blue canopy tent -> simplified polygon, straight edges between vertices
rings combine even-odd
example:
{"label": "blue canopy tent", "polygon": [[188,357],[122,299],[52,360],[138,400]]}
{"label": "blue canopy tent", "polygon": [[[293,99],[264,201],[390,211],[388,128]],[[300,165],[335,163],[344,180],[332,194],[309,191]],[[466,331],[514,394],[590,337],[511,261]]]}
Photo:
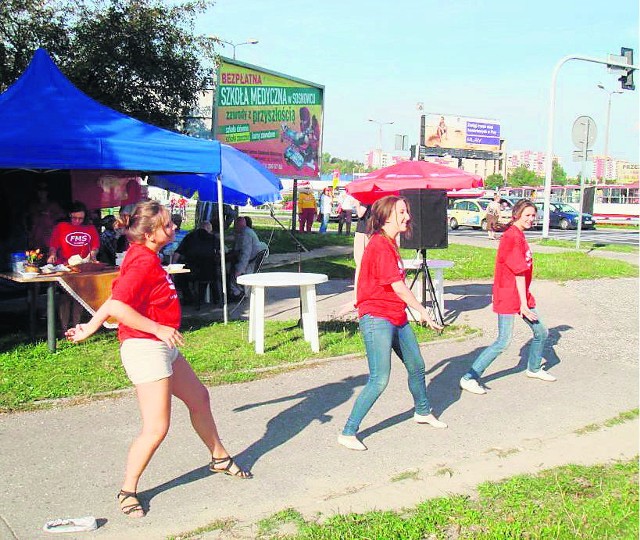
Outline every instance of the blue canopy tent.
{"label": "blue canopy tent", "polygon": [[[0,96],[0,170],[119,170],[146,173],[169,173],[173,190],[192,194],[198,190],[201,200],[220,200],[234,204],[246,204],[247,199],[257,203],[276,200],[279,196],[280,183],[278,179],[253,159],[231,148],[225,150],[225,173],[220,177],[223,164],[221,145],[218,141],[193,138],[150,125],[103,106],[76,88],[60,71],[44,49],[38,49],[22,76]],[[246,175],[248,165],[256,171],[263,170],[250,176]],[[220,190],[220,183],[229,185]],[[234,177],[233,169],[240,171]]]}
{"label": "blue canopy tent", "polygon": [[220,146],[217,141],[197,139],[152,126],[108,108],[95,101],[76,88],[60,71],[44,49],[38,49],[22,76],[0,96],[0,169],[105,169],[150,172],[199,173],[217,174],[221,171]]}

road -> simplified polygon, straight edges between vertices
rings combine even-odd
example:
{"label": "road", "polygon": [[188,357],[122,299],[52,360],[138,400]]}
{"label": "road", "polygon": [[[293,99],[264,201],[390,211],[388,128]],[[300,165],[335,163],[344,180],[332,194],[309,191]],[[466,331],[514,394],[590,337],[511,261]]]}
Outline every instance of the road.
{"label": "road", "polygon": [[[581,242],[587,242],[613,244],[623,244],[639,247],[639,231],[604,229],[584,230],[581,233]],[[571,230],[565,231],[558,229],[550,229],[549,236],[551,239],[572,241],[576,240],[577,230]],[[487,232],[469,228],[461,227],[456,230],[449,229],[449,233],[450,237],[463,236],[481,237],[486,236]],[[543,235],[541,230],[531,230],[526,232],[527,237],[532,238],[539,238]]]}

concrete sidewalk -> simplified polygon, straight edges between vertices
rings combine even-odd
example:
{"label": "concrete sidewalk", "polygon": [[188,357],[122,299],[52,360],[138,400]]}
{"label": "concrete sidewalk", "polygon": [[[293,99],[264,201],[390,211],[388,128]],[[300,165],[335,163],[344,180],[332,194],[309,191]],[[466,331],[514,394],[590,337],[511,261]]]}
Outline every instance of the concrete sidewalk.
{"label": "concrete sidewalk", "polygon": [[[471,492],[478,482],[539,470],[564,463],[589,463],[631,458],[639,453],[637,421],[579,436],[575,431],[638,406],[638,280],[632,279],[565,282],[534,282],[533,291],[551,335],[545,361],[559,381],[550,384],[525,378],[523,358],[530,331],[518,323],[512,345],[486,373],[488,395],[462,394],[457,383],[480,350],[496,336],[496,318],[490,309],[490,282],[445,282],[446,319],[478,328],[485,334],[472,339],[431,344],[423,348],[428,370],[429,396],[436,414],[449,424],[448,430],[438,430],[412,422],[412,405],[401,363],[395,362],[390,385],[364,421],[360,434],[370,450],[355,453],[337,445],[336,439],[367,376],[366,360],[357,356],[319,362],[315,366],[279,374],[263,380],[211,388],[212,406],[225,444],[243,466],[251,468],[256,478],[248,481],[207,473],[208,454],[190,427],[184,406],[175,402],[172,429],[145,473],[139,490],[150,514],[142,520],[130,520],[119,512],[116,499],[128,445],[139,428],[138,410],[133,392],[118,398],[38,412],[3,415],[0,420],[0,539],[36,540],[50,536],[40,530],[48,519],[94,515],[102,526],[90,536],[102,539],[161,539],[221,520],[238,520],[229,533],[205,532],[197,538],[255,538],[257,521],[291,506],[308,515],[410,506],[428,497]],[[318,287],[319,316],[327,318],[353,295],[348,281],[332,281]],[[269,297],[266,307],[271,318],[296,319],[297,294]],[[88,533],[66,534],[64,538],[88,538]],[[405,472],[406,480],[393,481]]]}

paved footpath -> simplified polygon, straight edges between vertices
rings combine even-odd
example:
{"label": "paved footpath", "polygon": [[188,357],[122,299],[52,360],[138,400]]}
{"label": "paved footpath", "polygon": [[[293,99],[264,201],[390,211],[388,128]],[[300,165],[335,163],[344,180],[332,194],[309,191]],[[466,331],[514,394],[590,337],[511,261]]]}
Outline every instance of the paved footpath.
{"label": "paved footpath", "polygon": [[[524,324],[517,325],[512,346],[489,368],[485,380],[491,391],[486,395],[461,394],[457,382],[479,351],[495,337],[496,317],[491,311],[489,282],[446,282],[445,289],[446,320],[479,328],[484,333],[465,341],[449,341],[425,346],[430,398],[436,414],[449,424],[447,431],[414,424],[411,403],[401,363],[395,362],[390,385],[363,423],[360,434],[370,450],[358,453],[337,446],[336,439],[351,408],[354,396],[366,381],[366,364],[362,356],[334,359],[253,382],[211,388],[213,408],[225,443],[241,464],[252,469],[256,477],[249,481],[207,473],[207,453],[191,429],[184,407],[175,403],[172,430],[149,466],[141,485],[141,497],[150,510],[146,519],[134,521],[121,515],[115,502],[128,445],[140,427],[134,394],[46,411],[0,415],[0,539],[36,540],[50,536],[40,530],[47,519],[93,515],[99,519],[100,528],[93,533],[65,534],[64,538],[135,539],[161,539],[224,519],[238,520],[230,532],[205,532],[197,538],[255,538],[257,521],[289,506],[309,515],[401,507],[453,492],[472,493],[477,483],[569,463],[593,463],[632,458],[638,454],[638,421],[629,422],[580,436],[575,430],[609,419],[638,406],[638,279],[565,282],[535,282],[533,290],[551,334],[545,360],[558,381],[550,384],[525,378],[523,358],[528,331]],[[319,287],[320,317],[327,318],[352,295],[348,281],[332,281]],[[297,297],[284,295],[266,300],[270,317],[296,319]],[[393,481],[405,472],[405,480]]]}

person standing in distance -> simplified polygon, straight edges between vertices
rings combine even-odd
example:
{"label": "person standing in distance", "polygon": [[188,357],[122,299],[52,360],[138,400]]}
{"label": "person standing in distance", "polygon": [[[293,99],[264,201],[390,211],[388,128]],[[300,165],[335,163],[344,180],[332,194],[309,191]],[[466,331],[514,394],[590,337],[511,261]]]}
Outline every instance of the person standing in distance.
{"label": "person standing in distance", "polygon": [[460,388],[475,394],[485,394],[487,390],[478,382],[484,372],[489,366],[509,345],[512,338],[514,321],[520,316],[532,331],[533,335],[528,354],[528,367],[525,374],[529,377],[549,382],[557,381],[555,377],[547,372],[541,367],[543,350],[548,335],[548,331],[537,312],[535,299],[529,290],[533,272],[533,259],[531,250],[525,238],[523,231],[531,228],[536,216],[536,207],[530,200],[522,199],[515,204],[512,211],[512,223],[502,235],[496,257],[493,291],[493,310],[498,316],[498,336],[495,342],[481,352],[472,365],[470,370],[460,379]]}
{"label": "person standing in distance", "polygon": [[360,331],[364,341],[369,369],[369,380],[357,398],[342,433],[338,438],[338,443],[352,450],[367,450],[366,446],[356,437],[361,422],[388,384],[391,368],[391,354],[394,350],[403,363],[408,373],[408,383],[415,407],[414,420],[419,424],[425,423],[437,428],[446,428],[447,424],[437,419],[432,413],[428,398],[425,377],[425,366],[416,337],[408,321],[406,311],[407,305],[419,313],[421,322],[437,330],[443,328],[432,320],[427,310],[415,297],[405,282],[405,274],[397,243],[398,235],[409,230],[410,217],[408,203],[403,197],[387,196],[375,202],[372,207],[369,225],[371,236],[363,255],[358,281],[357,298]]}
{"label": "person standing in distance", "polygon": [[243,479],[251,478],[253,474],[238,467],[221,442],[211,410],[209,393],[177,347],[183,344],[183,337],[179,331],[181,312],[178,296],[171,278],[162,266],[158,253],[163,246],[173,240],[175,226],[167,209],[156,201],[147,201],[138,204],[130,217],[126,232],[131,244],[120,270],[120,275],[113,283],[111,296],[98,310],[89,322],[68,330],[66,334],[70,341],[79,342],[93,335],[110,316],[119,321],[118,335],[121,359],[128,376],[135,387],[142,419],[142,428],[129,450],[124,481],[117,497],[122,512],[131,517],[143,517],[145,512],[137,496],[138,482],[147,465],[166,435],[170,426],[172,396],[178,397],[188,408],[193,427],[212,455],[209,470],[214,473],[223,473]]}

